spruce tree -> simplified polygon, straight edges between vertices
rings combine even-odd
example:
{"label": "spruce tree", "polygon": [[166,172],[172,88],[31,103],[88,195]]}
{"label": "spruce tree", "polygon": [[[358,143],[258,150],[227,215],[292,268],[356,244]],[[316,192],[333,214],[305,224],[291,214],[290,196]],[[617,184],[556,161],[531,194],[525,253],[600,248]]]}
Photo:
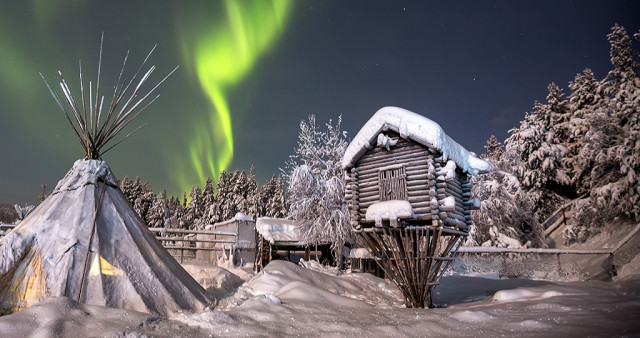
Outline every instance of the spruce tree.
{"label": "spruce tree", "polygon": [[488,140],[487,139],[487,143],[484,147],[486,150],[484,157],[492,159],[498,161],[502,156],[504,152],[504,147],[502,143],[493,135],[492,134]]}

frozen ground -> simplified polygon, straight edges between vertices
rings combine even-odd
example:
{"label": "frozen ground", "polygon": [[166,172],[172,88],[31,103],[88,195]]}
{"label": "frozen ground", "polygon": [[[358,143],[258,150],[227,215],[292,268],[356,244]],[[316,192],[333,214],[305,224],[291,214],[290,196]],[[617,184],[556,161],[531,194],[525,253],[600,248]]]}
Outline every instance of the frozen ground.
{"label": "frozen ground", "polygon": [[396,336],[483,336],[608,336],[640,335],[640,275],[631,275],[615,282],[598,281],[561,283],[512,279],[496,279],[454,276],[444,278],[434,300],[442,308],[426,309],[397,308],[402,304],[401,295],[391,283],[368,274],[338,274],[333,270],[327,270],[313,264],[308,268],[281,261],[274,261],[265,270],[234,291],[241,282],[237,276],[249,277],[246,270],[231,269],[234,273],[218,268],[201,265],[188,268],[210,290],[217,289],[216,294],[222,298],[216,310],[195,314],[179,314],[166,318],[130,311],[83,305],[65,298],[51,299],[18,313],[0,318],[0,331],[4,337],[23,336],[47,337],[52,336],[162,337],[227,336],[359,336],[373,337]]}

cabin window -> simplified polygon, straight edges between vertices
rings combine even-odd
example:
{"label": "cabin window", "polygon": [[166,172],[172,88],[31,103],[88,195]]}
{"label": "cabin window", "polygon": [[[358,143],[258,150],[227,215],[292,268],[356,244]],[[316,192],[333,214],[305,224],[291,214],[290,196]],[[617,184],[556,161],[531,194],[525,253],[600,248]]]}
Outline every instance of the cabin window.
{"label": "cabin window", "polygon": [[407,200],[406,176],[404,166],[400,166],[395,168],[381,169],[379,172],[379,193],[380,201],[399,200]]}

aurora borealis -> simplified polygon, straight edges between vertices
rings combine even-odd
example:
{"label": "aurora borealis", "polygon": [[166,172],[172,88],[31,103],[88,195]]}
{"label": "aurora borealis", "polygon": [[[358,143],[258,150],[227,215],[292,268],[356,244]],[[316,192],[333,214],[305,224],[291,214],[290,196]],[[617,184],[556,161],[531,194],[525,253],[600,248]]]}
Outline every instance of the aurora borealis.
{"label": "aurora borealis", "polygon": [[[211,112],[203,123],[194,126],[195,138],[189,143],[190,164],[196,171],[198,179],[203,183],[207,177],[218,177],[221,171],[227,169],[233,158],[233,132],[231,111],[226,96],[229,88],[240,82],[253,67],[260,56],[270,48],[283,30],[293,3],[286,0],[248,1],[244,2],[240,1],[226,0],[224,6],[225,20],[205,22],[198,30],[185,34],[182,41],[189,41],[192,36],[196,36],[196,40],[184,47],[185,59],[194,60],[195,73],[204,92],[212,104]],[[179,178],[182,187],[188,188],[192,182],[188,175]]]}
{"label": "aurora borealis", "polygon": [[82,152],[37,73],[51,78],[61,69],[73,90],[77,88],[77,61],[81,58],[86,80],[95,80],[100,34],[105,33],[102,86],[114,85],[125,53],[131,49],[129,73],[157,42],[158,46],[150,61],[162,75],[179,65],[179,70],[157,90],[162,95],[138,120],[148,125],[104,157],[119,178],[141,176],[157,192],[163,189],[176,196],[225,169],[248,169],[253,163],[260,182],[278,171],[295,145],[299,121],[316,113],[319,124],[343,114],[343,126],[352,136],[381,106],[398,105],[436,120],[454,139],[471,150],[482,153],[482,145],[492,133],[502,140],[532,106],[534,100],[544,100],[547,84],[554,82],[565,88],[574,75],[589,66],[600,78],[610,68],[606,35],[616,21],[633,34],[640,28],[640,5],[635,1],[594,1],[587,4],[564,1],[463,1],[444,3],[409,1],[292,1],[288,0],[214,1],[7,1],[0,2],[0,203],[33,203],[44,182],[50,191]]}

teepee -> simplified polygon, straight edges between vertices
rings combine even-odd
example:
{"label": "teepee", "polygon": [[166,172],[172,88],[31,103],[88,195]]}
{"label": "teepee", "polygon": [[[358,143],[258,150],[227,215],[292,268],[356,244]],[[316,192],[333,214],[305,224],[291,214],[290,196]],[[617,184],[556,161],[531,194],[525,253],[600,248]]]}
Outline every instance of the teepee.
{"label": "teepee", "polygon": [[[95,88],[90,84],[89,94],[84,89],[80,65],[81,102],[75,101],[61,73],[60,84],[67,108],[65,108],[56,92],[47,84],[51,93],[71,125],[85,152],[87,158],[77,161],[51,194],[12,231],[0,241],[0,315],[12,313],[28,307],[48,297],[67,297],[82,303],[135,310],[163,315],[181,311],[201,311],[216,301],[181,267],[161,245],[143,223],[119,189],[116,179],[106,162],[101,160],[102,149],[150,104],[143,102],[173,71],[143,96],[140,90],[155,68],[151,67],[137,82],[136,87],[131,86],[151,54],[151,52],[130,81],[123,80],[121,71],[111,104],[103,114],[104,97],[100,96],[99,73]],[[99,68],[102,53],[101,46]]]}

